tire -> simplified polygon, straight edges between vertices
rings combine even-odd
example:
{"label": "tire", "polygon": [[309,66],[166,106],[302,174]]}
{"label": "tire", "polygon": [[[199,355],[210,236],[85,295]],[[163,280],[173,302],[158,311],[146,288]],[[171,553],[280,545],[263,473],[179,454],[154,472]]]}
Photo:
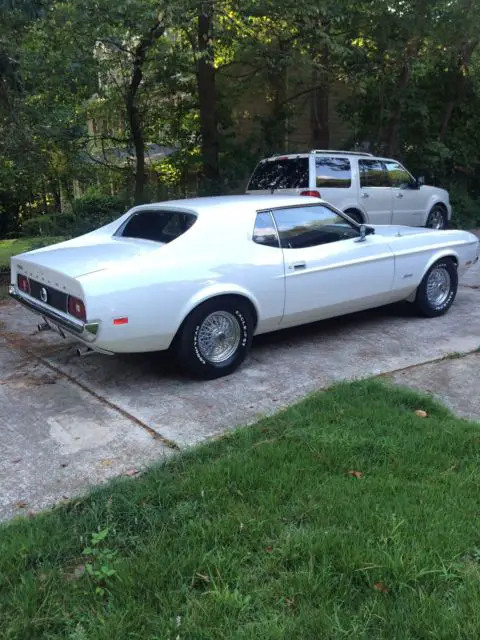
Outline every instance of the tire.
{"label": "tire", "polygon": [[427,228],[438,229],[436,230],[446,229],[448,225],[448,220],[446,211],[442,205],[435,205],[431,210],[428,216],[425,226]]}
{"label": "tire", "polygon": [[446,258],[440,260],[433,265],[425,275],[417,290],[414,304],[419,315],[426,317],[437,317],[446,313],[453,303],[455,299],[458,287],[458,275],[456,266],[451,259]]}
{"label": "tire", "polygon": [[346,210],[344,213],[354,220],[356,222],[359,224],[363,224],[364,220],[362,215],[358,210],[350,209],[351,210]]}
{"label": "tire", "polygon": [[231,374],[242,364],[250,349],[253,337],[254,325],[253,314],[248,302],[236,297],[225,296],[207,301],[192,311],[183,324],[176,339],[174,347],[180,366],[194,377],[206,380],[210,380]]}

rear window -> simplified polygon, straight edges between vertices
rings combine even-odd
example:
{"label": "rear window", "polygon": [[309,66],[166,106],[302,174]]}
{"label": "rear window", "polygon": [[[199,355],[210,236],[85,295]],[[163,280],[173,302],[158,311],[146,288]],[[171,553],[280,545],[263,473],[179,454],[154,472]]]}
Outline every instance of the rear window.
{"label": "rear window", "polygon": [[351,166],[348,158],[332,157],[319,157],[315,159],[316,171],[316,186],[319,188],[331,187],[332,188],[349,188],[351,185]]}
{"label": "rear window", "polygon": [[147,210],[140,211],[132,215],[119,232],[122,237],[135,238],[149,240],[165,244],[174,240],[187,231],[196,222],[196,216],[188,213],[162,210]]}
{"label": "rear window", "polygon": [[296,189],[299,188],[308,188],[309,182],[309,161],[308,157],[295,158],[279,159],[262,161],[257,167],[252,177],[248,186],[248,190]]}

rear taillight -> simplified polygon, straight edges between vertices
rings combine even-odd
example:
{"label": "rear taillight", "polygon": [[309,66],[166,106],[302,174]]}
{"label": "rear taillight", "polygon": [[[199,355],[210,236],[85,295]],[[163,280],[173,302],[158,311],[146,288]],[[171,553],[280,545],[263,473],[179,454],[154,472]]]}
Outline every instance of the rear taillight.
{"label": "rear taillight", "polygon": [[310,196],[314,197],[321,198],[321,195],[319,191],[317,190],[305,190],[300,193],[301,196]]}
{"label": "rear taillight", "polygon": [[30,294],[30,286],[29,281],[27,277],[21,274],[17,274],[17,283],[18,289],[24,293],[29,294]]}
{"label": "rear taillight", "polygon": [[85,306],[82,300],[73,296],[69,296],[68,301],[68,313],[78,319],[86,322],[86,311]]}

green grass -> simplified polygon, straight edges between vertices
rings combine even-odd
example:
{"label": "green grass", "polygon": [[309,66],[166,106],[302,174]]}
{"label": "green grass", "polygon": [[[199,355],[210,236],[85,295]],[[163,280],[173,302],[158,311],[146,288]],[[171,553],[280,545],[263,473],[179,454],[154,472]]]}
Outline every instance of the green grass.
{"label": "green grass", "polygon": [[[480,425],[455,418],[431,399],[375,381],[341,385],[311,397],[278,415],[173,459],[135,479],[122,479],[94,492],[87,498],[31,520],[20,520],[0,529],[0,625],[2,640],[23,639],[122,640],[367,639],[480,638],[480,506],[479,475]],[[428,412],[428,418],[419,418],[413,412],[420,407]],[[363,473],[360,479],[345,473],[351,470]],[[91,568],[80,576],[85,561]]]}
{"label": "green grass", "polygon": [[9,269],[10,262],[10,258],[15,255],[37,248],[60,242],[65,238],[62,237],[28,237],[23,238],[7,239],[0,240],[0,271]]}

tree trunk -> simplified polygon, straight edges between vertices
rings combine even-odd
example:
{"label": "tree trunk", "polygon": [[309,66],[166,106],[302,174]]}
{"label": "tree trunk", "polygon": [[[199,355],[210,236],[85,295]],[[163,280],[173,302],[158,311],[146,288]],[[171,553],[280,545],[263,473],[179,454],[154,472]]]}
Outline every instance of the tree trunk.
{"label": "tree trunk", "polygon": [[[330,144],[329,115],[329,92],[328,79],[319,77],[318,69],[313,68],[312,73],[312,84],[315,88],[310,97],[310,111],[311,139],[313,148],[328,149]],[[323,66],[327,69],[328,63],[328,48],[325,47],[321,57]]]}
{"label": "tree trunk", "polygon": [[[127,94],[126,106],[131,135],[135,151],[135,183],[134,198],[135,204],[139,204],[143,202],[144,196],[144,191],[146,182],[145,167],[145,147],[141,120],[136,102],[136,92],[131,85]],[[140,78],[142,74],[140,70]]]}
{"label": "tree trunk", "polygon": [[411,77],[413,60],[417,55],[420,49],[421,41],[420,37],[415,37],[407,43],[406,49],[404,55],[404,62],[397,82],[398,92],[395,108],[390,112],[390,116],[387,125],[385,138],[386,152],[390,155],[394,155],[397,149],[397,142],[398,132],[404,101],[405,93],[408,87]]}
{"label": "tree trunk", "polygon": [[202,167],[202,174],[205,192],[211,194],[217,193],[219,188],[218,137],[216,115],[216,96],[213,35],[213,4],[203,4],[200,9],[197,25],[198,45],[197,78],[197,84],[199,99]]}
{"label": "tree trunk", "polygon": [[444,142],[454,109],[463,97],[466,89],[466,79],[471,58],[480,41],[477,38],[464,44],[459,56],[458,67],[458,73],[453,93],[451,98],[446,105],[439,137],[440,142]]}
{"label": "tree trunk", "polygon": [[134,146],[136,159],[135,176],[135,187],[134,196],[135,204],[141,204],[144,200],[144,194],[146,181],[145,164],[145,145],[142,119],[138,108],[137,101],[138,91],[143,78],[143,68],[148,50],[154,43],[165,32],[165,27],[162,22],[161,17],[146,35],[141,39],[134,52],[132,72],[130,81],[125,98],[125,103],[132,141]]}

